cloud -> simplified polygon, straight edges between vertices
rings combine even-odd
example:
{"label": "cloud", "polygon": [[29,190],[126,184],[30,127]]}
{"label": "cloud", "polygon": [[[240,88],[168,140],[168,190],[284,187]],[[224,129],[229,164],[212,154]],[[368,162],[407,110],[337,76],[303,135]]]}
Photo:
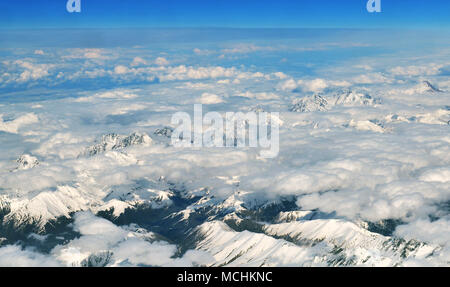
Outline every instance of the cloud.
{"label": "cloud", "polygon": [[111,91],[103,92],[95,94],[96,97],[110,99],[133,99],[137,97],[133,90],[120,89],[116,89]]}
{"label": "cloud", "polygon": [[120,89],[117,89],[113,90],[102,92],[95,93],[94,95],[90,96],[83,97],[79,97],[74,99],[74,102],[91,102],[97,99],[134,99],[138,97],[134,90]]}
{"label": "cloud", "polygon": [[295,90],[298,86],[295,80],[291,78],[285,81],[284,81],[278,85],[278,89],[282,90],[283,91],[291,91]]}
{"label": "cloud", "polygon": [[288,77],[285,73],[281,72],[275,72],[274,75],[275,76],[279,78],[280,79],[286,79]]}
{"label": "cloud", "polygon": [[249,91],[244,92],[246,93],[242,93],[238,94],[238,96],[247,98],[251,99],[264,100],[268,100],[279,99],[279,96],[273,93],[268,93],[264,92],[258,93],[253,93]]}
{"label": "cloud", "polygon": [[349,122],[349,126],[361,131],[371,131],[380,133],[384,133],[385,131],[385,129],[380,125],[369,120],[358,121],[352,120]]}
{"label": "cloud", "polygon": [[100,60],[105,60],[111,58],[107,55],[106,54],[106,50],[102,49],[92,48],[84,48],[82,49],[78,48],[76,49],[70,49],[69,52],[71,54],[62,56],[63,59],[79,59]]}
{"label": "cloud", "polygon": [[39,121],[38,117],[33,113],[27,113],[12,120],[8,121],[5,122],[2,115],[0,113],[0,131],[17,134],[19,130],[20,129],[24,126],[36,123]]}
{"label": "cloud", "polygon": [[201,104],[205,104],[207,105],[212,104],[216,104],[223,103],[224,102],[223,98],[215,94],[205,93],[203,93],[200,98],[199,100]]}
{"label": "cloud", "polygon": [[[6,56],[0,65],[0,86],[6,94],[0,105],[0,129],[3,133],[0,163],[0,203],[11,206],[11,214],[5,219],[25,220],[29,218],[47,220],[81,211],[75,218],[74,227],[79,236],[60,245],[43,257],[34,250],[10,246],[0,249],[0,261],[5,256],[16,257],[29,265],[44,264],[78,265],[99,259],[110,266],[142,265],[185,266],[210,263],[208,254],[189,251],[181,258],[174,258],[178,246],[156,239],[153,233],[133,225],[117,226],[92,214],[113,207],[116,217],[136,203],[147,203],[156,209],[171,204],[170,187],[157,185],[165,183],[181,186],[186,196],[203,199],[179,212],[187,218],[199,208],[224,208],[227,212],[292,198],[298,204],[291,209],[304,211],[311,210],[352,224],[397,219],[405,223],[397,228],[395,235],[445,245],[448,216],[445,206],[448,201],[450,152],[447,132],[449,117],[447,84],[439,72],[439,65],[399,66],[401,62],[389,58],[389,64],[398,68],[386,68],[388,60],[367,55],[369,66],[356,70],[351,60],[339,65],[334,61],[322,65],[311,58],[308,76],[302,76],[302,71],[284,70],[279,61],[284,55],[260,46],[228,46],[226,65],[214,56],[203,66],[204,58],[194,57],[191,50],[163,53],[151,50],[120,49],[116,60],[114,50],[100,49],[63,50],[46,48],[45,55],[56,55],[62,61],[49,64],[49,57],[35,54],[32,48],[25,59],[5,51]],[[277,158],[270,160],[258,158],[259,149],[180,149],[173,147],[164,135],[154,135],[154,131],[170,125],[170,116],[177,111],[191,111],[193,102],[206,104],[205,109],[219,108],[223,111],[267,110],[280,112],[280,152]],[[105,150],[93,156],[83,156],[86,148],[105,144],[94,140],[111,133],[127,135],[136,130],[152,136],[152,144]],[[40,165],[27,169],[17,169],[17,159],[25,154],[39,161]],[[431,94],[417,85],[423,75],[443,91]],[[268,58],[252,57],[247,61],[236,60],[240,56],[258,51],[272,53]],[[449,253],[444,245],[428,261],[437,263]],[[160,61],[144,55],[162,55],[177,62],[185,61],[181,65]],[[296,98],[303,100],[303,112],[289,112]],[[219,43],[207,47],[217,56],[223,46]],[[350,91],[339,94],[334,91],[354,84]],[[327,101],[324,109],[317,105],[323,98]],[[208,53],[200,49],[193,52],[203,56]],[[375,255],[371,262],[381,263]],[[324,93],[319,98],[310,95]]]}
{"label": "cloud", "polygon": [[206,252],[196,251],[190,251],[180,258],[173,258],[177,251],[177,247],[162,241],[155,240],[155,236],[150,232],[147,233],[137,232],[137,226],[131,226],[119,227],[107,220],[96,217],[91,213],[87,212],[82,212],[75,215],[74,229],[80,233],[82,237],[72,240],[67,244],[55,247],[52,251],[52,255],[67,266],[79,265],[93,255],[104,256],[108,254],[109,260],[104,260],[107,266],[136,266],[140,265],[151,266],[187,266],[200,265],[210,263],[212,258]]}
{"label": "cloud", "polygon": [[256,52],[261,51],[271,51],[275,49],[273,47],[265,46],[266,47],[261,46],[257,46],[253,44],[238,44],[233,47],[224,49],[223,48],[222,53],[229,54],[243,54]]}
{"label": "cloud", "polygon": [[353,78],[352,81],[357,84],[368,84],[387,83],[391,83],[392,81],[392,79],[390,79],[381,73],[370,73],[366,74],[362,74]]}
{"label": "cloud", "polygon": [[[337,191],[330,191],[322,194],[316,193],[298,198],[297,204],[303,208],[308,209],[313,209],[318,208],[322,211],[327,212],[335,212],[339,215],[354,219],[359,218],[373,222],[386,219],[394,219],[411,220],[415,218],[419,218],[427,214],[436,212],[433,202],[438,202],[446,199],[442,187],[420,182],[412,183],[399,180],[389,183],[381,184],[377,187],[373,189],[369,188],[357,188],[351,184],[342,180],[336,182],[342,186],[336,187]],[[364,178],[366,185],[372,185],[367,178]]]}
{"label": "cloud", "polygon": [[147,61],[140,57],[135,57],[131,63],[130,65],[133,67],[144,65],[147,65]]}
{"label": "cloud", "polygon": [[88,141],[90,137],[82,137],[70,132],[56,132],[48,137],[41,140],[40,146],[36,148],[33,152],[39,155],[47,157],[56,156],[61,159],[74,158],[84,149],[83,143],[87,144],[86,141]]}
{"label": "cloud", "polygon": [[297,85],[301,86],[304,91],[319,92],[323,90],[328,87],[328,83],[323,79],[315,79],[313,80],[307,81],[303,80],[299,80],[297,83]]}
{"label": "cloud", "polygon": [[155,64],[161,66],[165,66],[169,65],[169,61],[162,57],[158,57],[155,61]]}
{"label": "cloud", "polygon": [[216,82],[219,84],[230,84],[230,80],[228,79],[223,79],[225,80],[220,80]]}
{"label": "cloud", "polygon": [[142,104],[130,104],[128,105],[122,105],[119,107],[111,109],[109,112],[110,115],[123,115],[133,111],[137,111],[144,110],[148,107],[147,106]]}
{"label": "cloud", "polygon": [[[428,219],[419,219],[408,224],[398,226],[395,231],[396,235],[406,239],[413,239],[420,240],[426,242],[433,243],[445,246],[449,243],[448,240],[450,237],[450,222],[448,217],[432,221]],[[450,253],[447,255],[450,256]]]}
{"label": "cloud", "polygon": [[0,266],[3,267],[51,267],[60,266],[59,262],[47,256],[27,249],[23,249],[19,246],[13,245],[2,247],[0,249]]}
{"label": "cloud", "polygon": [[213,54],[214,52],[210,50],[204,49],[194,48],[193,51],[195,54],[200,55],[206,56],[207,55]]}
{"label": "cloud", "polygon": [[180,80],[197,79],[197,80],[201,79],[229,77],[233,77],[238,75],[237,69],[233,68],[226,68],[218,66],[208,67],[200,67],[196,68],[192,67],[188,67],[184,65],[179,65],[181,66],[171,67],[167,68],[166,73],[160,76],[161,81]]}
{"label": "cloud", "polygon": [[397,76],[426,76],[435,75],[439,74],[444,65],[440,64],[433,64],[435,63],[427,65],[421,66],[398,66],[390,69],[389,72],[394,75]]}
{"label": "cloud", "polygon": [[49,76],[49,70],[52,66],[53,65],[43,64],[35,64],[27,61],[19,60],[18,60],[14,62],[14,63],[25,69],[20,75],[18,79],[15,80],[18,82],[27,82],[32,80],[34,81],[39,79],[45,77]]}
{"label": "cloud", "polygon": [[119,65],[114,68],[114,73],[118,75],[122,75],[128,73],[129,73],[130,70],[125,66],[121,65]]}
{"label": "cloud", "polygon": [[440,168],[431,169],[424,172],[420,177],[421,180],[427,182],[436,182],[445,183],[450,182],[450,168],[446,167],[438,167]]}
{"label": "cloud", "polygon": [[347,87],[351,86],[351,83],[347,81],[335,81],[327,80],[320,78],[309,80],[300,80],[296,81],[291,78],[278,84],[277,89],[284,91],[294,91],[292,90],[300,89],[305,92],[312,92],[317,93],[322,91],[330,87]]}

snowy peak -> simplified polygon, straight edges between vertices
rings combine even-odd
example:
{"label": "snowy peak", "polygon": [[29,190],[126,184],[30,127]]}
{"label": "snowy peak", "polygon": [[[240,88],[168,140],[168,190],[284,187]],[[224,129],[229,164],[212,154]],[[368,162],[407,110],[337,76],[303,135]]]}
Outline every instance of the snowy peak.
{"label": "snowy peak", "polygon": [[334,94],[330,95],[315,94],[311,96],[307,96],[299,100],[291,107],[290,111],[295,112],[305,112],[326,111],[331,109],[336,106],[371,106],[382,103],[379,98],[374,98],[366,93],[357,92],[350,90],[341,90]]}
{"label": "snowy peak", "polygon": [[20,156],[16,161],[18,164],[17,170],[25,170],[33,168],[40,164],[37,158],[27,154],[24,154]]}
{"label": "snowy peak", "polygon": [[274,266],[287,266],[285,265],[310,266],[314,262],[314,256],[307,248],[301,247],[283,240],[279,240],[263,234],[246,231],[242,232],[237,232],[233,230],[224,223],[219,221],[206,222],[194,230],[194,234],[199,240],[196,245],[197,249],[206,251],[214,257],[215,261],[214,266],[237,266],[241,267]]}
{"label": "snowy peak", "polygon": [[443,92],[443,91],[437,88],[428,81],[426,80],[419,84],[418,90],[421,92],[425,92],[436,93]]}
{"label": "snowy peak", "polygon": [[127,136],[115,134],[116,133],[107,134],[102,136],[101,140],[96,144],[92,146],[88,147],[84,153],[84,155],[92,156],[111,150],[121,150],[128,147],[136,145],[146,145],[151,144],[152,140],[147,134],[133,133]]}
{"label": "snowy peak", "polygon": [[154,134],[160,136],[161,136],[169,138],[171,137],[174,130],[172,129],[174,128],[168,127],[163,127],[165,128],[157,129],[155,130]]}
{"label": "snowy peak", "polygon": [[289,211],[287,212],[280,212],[278,216],[275,218],[274,222],[277,223],[286,223],[299,220],[309,220],[313,218],[314,216],[314,212],[312,211]]}
{"label": "snowy peak", "polygon": [[290,111],[295,112],[308,112],[323,111],[327,111],[328,109],[328,102],[323,96],[315,94],[315,95],[305,97],[301,99],[291,107]]}
{"label": "snowy peak", "polygon": [[349,90],[342,90],[344,91],[340,91],[335,95],[333,97],[334,101],[329,101],[332,102],[334,106],[335,105],[345,105],[349,106],[356,105],[365,106],[369,106],[381,103],[380,99],[372,98],[369,94],[356,92]]}

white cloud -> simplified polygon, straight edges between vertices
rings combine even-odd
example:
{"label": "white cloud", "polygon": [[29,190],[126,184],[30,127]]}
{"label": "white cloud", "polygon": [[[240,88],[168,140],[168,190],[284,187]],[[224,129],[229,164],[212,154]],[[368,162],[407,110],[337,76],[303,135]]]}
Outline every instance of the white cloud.
{"label": "white cloud", "polygon": [[135,57],[131,63],[130,65],[133,67],[144,65],[147,65],[147,61],[140,57]]}
{"label": "white cloud", "polygon": [[46,64],[36,64],[26,61],[18,60],[14,63],[25,69],[20,75],[18,79],[16,80],[19,82],[25,82],[33,80],[37,80],[44,77],[49,76],[49,69],[53,66]]}
{"label": "white cloud", "polygon": [[394,75],[397,76],[426,76],[435,75],[439,74],[441,69],[441,68],[445,66],[441,64],[433,64],[435,63],[423,66],[398,66],[390,69],[389,72]]}
{"label": "white cloud", "polygon": [[370,73],[368,74],[362,74],[353,78],[352,81],[358,84],[369,84],[384,83],[388,83],[392,82],[392,79],[390,79],[384,75],[380,73]]}
{"label": "white cloud", "polygon": [[419,219],[415,221],[405,225],[401,225],[396,228],[395,233],[398,236],[408,239],[415,239],[421,240],[425,242],[434,243],[442,245],[447,245],[450,237],[450,225],[449,218],[443,218],[433,221],[428,220],[430,219]]}
{"label": "white cloud", "polygon": [[441,168],[437,168],[425,171],[420,177],[420,179],[426,182],[438,182],[445,183],[450,182],[450,168],[446,167],[439,167]]}
{"label": "white cloud", "polygon": [[42,140],[40,146],[34,150],[34,154],[35,153],[42,156],[56,156],[61,159],[73,158],[80,154],[83,148],[83,143],[86,143],[86,140],[89,140],[89,137],[81,137],[69,132],[57,132],[49,137]]}
{"label": "white cloud", "polygon": [[214,78],[227,78],[233,77],[238,75],[237,69],[233,68],[224,68],[219,66],[211,67],[200,67],[196,68],[192,67],[188,67],[184,65],[179,65],[181,66],[171,67],[167,68],[166,73],[160,76],[162,81],[173,80],[203,79]]}
{"label": "white cloud", "polygon": [[3,267],[51,267],[60,266],[59,262],[45,255],[32,251],[26,249],[22,249],[20,246],[12,245],[7,246],[0,248],[0,266]]}
{"label": "white cloud", "polygon": [[273,93],[268,93],[264,92],[258,93],[253,93],[249,91],[244,92],[246,93],[241,93],[237,95],[239,96],[251,99],[264,100],[268,100],[279,99],[279,96]]}
{"label": "white cloud", "polygon": [[122,105],[116,108],[112,108],[108,113],[112,115],[121,115],[126,114],[130,112],[144,110],[148,107],[147,106],[142,104],[130,104],[128,105]]}
{"label": "white cloud", "polygon": [[155,61],[155,64],[161,66],[165,66],[169,65],[169,61],[162,57],[158,57]]}
{"label": "white cloud", "polygon": [[291,78],[285,81],[284,81],[278,85],[278,88],[283,91],[292,91],[297,88],[298,85],[297,84],[295,80]]}
{"label": "white cloud", "polygon": [[177,246],[160,241],[155,241],[153,233],[136,233],[136,226],[119,227],[107,220],[96,217],[92,214],[87,212],[82,212],[75,215],[74,229],[80,233],[81,237],[73,240],[64,245],[58,246],[52,251],[52,255],[67,266],[79,265],[82,261],[87,259],[91,255],[109,252],[111,257],[107,264],[109,266],[147,265],[148,266],[187,266],[207,264],[211,262],[211,258],[207,253],[199,251],[191,251],[187,253],[181,258],[172,258],[177,250]]}
{"label": "white cloud", "polygon": [[115,99],[133,99],[137,97],[133,90],[116,89],[111,91],[103,92],[95,94],[95,96],[100,98]]}
{"label": "white cloud", "polygon": [[319,92],[323,90],[328,87],[328,86],[327,82],[323,79],[316,79],[308,81],[304,80],[299,80],[297,83],[297,85],[301,86],[304,91]]}
{"label": "white cloud", "polygon": [[229,54],[243,54],[256,52],[261,51],[271,51],[275,49],[273,47],[265,46],[257,46],[253,44],[239,44],[232,47],[228,48],[222,50],[222,53]]}
{"label": "white cloud", "polygon": [[286,79],[288,76],[282,72],[277,72],[273,74],[280,79]]}
{"label": "white cloud", "polygon": [[33,113],[28,113],[13,119],[15,120],[7,121],[5,122],[2,115],[0,113],[0,131],[2,131],[12,133],[18,133],[19,129],[24,126],[36,123],[39,121],[38,117]]}
{"label": "white cloud", "polygon": [[214,52],[206,49],[204,49],[194,48],[193,52],[198,55],[209,55],[213,53]]}
{"label": "white cloud", "polygon": [[[19,134],[3,134],[0,164],[0,204],[8,203],[12,211],[8,218],[41,218],[43,222],[81,210],[96,212],[113,207],[117,216],[135,203],[149,203],[154,207],[167,206],[171,200],[168,188],[152,185],[167,182],[182,186],[188,196],[204,196],[201,201],[179,212],[187,219],[200,206],[233,211],[279,200],[280,196],[296,199],[299,209],[321,212],[350,224],[398,218],[406,223],[396,230],[396,236],[446,245],[448,220],[445,208],[448,201],[450,152],[447,130],[449,120],[447,82],[440,74],[439,65],[403,66],[388,72],[380,57],[366,62],[376,64],[356,70],[351,61],[341,65],[317,66],[312,62],[315,77],[291,78],[270,62],[249,61],[255,66],[243,66],[238,54],[264,50],[254,46],[232,47],[227,56],[227,66],[218,66],[217,57],[212,57],[206,66],[199,65],[200,57],[192,57],[191,50],[165,56],[169,59],[186,60],[184,65],[172,66],[163,61],[158,64],[151,58],[143,59],[144,51],[120,50],[121,58],[116,61],[101,61],[115,54],[103,49],[69,51],[73,58],[64,57],[62,62],[50,65],[38,62],[49,58],[33,56],[35,51],[29,50],[30,58],[17,59],[11,54],[1,64],[0,88],[10,90],[21,83],[28,89],[10,104],[7,98],[0,108],[0,131]],[[77,215],[74,225],[81,236],[55,248],[50,255],[43,257],[31,250],[8,246],[0,249],[0,264],[8,264],[3,256],[18,257],[12,264],[34,265],[43,264],[78,264],[90,256],[112,253],[109,265],[190,265],[208,261],[208,254],[191,251],[181,258],[172,258],[177,246],[155,240],[151,231],[137,232],[136,226],[119,226],[89,214]],[[261,109],[280,112],[280,154],[275,160],[265,160],[257,157],[258,149],[177,149],[170,145],[170,140],[163,135],[153,135],[153,130],[170,125],[170,116],[177,111],[190,111],[196,102],[210,105],[222,103],[219,110],[242,111]],[[154,137],[151,145],[140,145],[114,150],[107,145],[106,151],[90,157],[84,155],[86,148],[103,144],[95,141],[108,133],[128,134],[136,129]],[[292,244],[286,249],[280,248],[272,263],[289,263],[296,258],[283,256],[290,250],[309,255],[294,262],[312,259],[309,247],[299,250]],[[18,169],[16,159],[24,154],[40,161],[40,165],[27,169]],[[443,246],[428,259],[414,263],[447,262],[448,247]],[[360,248],[358,252],[371,254],[370,262],[389,265],[394,262],[379,257],[378,251]],[[416,85],[423,75],[443,91],[433,93]],[[297,97],[312,106],[296,112],[288,111]],[[325,91],[326,108],[318,108],[315,98],[308,95]],[[57,86],[53,91],[50,86],[34,90],[31,85],[34,79]],[[356,84],[352,92],[339,95],[333,91]],[[60,55],[68,51],[46,50],[46,55]],[[242,238],[239,232],[223,232],[231,238]],[[65,81],[73,81],[71,90],[64,90]],[[139,85],[148,79],[154,79],[157,84]],[[263,237],[247,233],[246,237],[257,240]],[[274,64],[284,55],[274,54]],[[224,248],[214,247],[219,257]],[[115,89],[119,85],[139,88]],[[269,239],[273,247],[281,242]],[[389,65],[400,65],[389,58]],[[205,50],[194,50],[202,56]],[[162,198],[160,206],[155,198]]]}
{"label": "white cloud", "polygon": [[282,82],[278,85],[278,89],[285,91],[292,91],[298,88],[305,92],[313,92],[317,93],[322,91],[329,87],[348,87],[352,84],[347,81],[335,81],[327,80],[320,78],[309,80],[300,80],[296,81],[291,78]]}
{"label": "white cloud", "polygon": [[128,73],[130,71],[127,67],[122,65],[119,65],[114,68],[114,73],[118,75],[122,75]]}
{"label": "white cloud", "polygon": [[225,80],[220,80],[216,82],[219,84],[230,84],[230,80],[228,79],[223,79]]}
{"label": "white cloud", "polygon": [[76,102],[91,102],[97,99],[133,99],[138,97],[134,90],[120,89],[116,89],[114,90],[108,91],[95,93],[95,94],[91,96],[79,97],[74,99],[73,101]]}
{"label": "white cloud", "polygon": [[70,55],[65,55],[61,58],[66,59],[81,59],[100,60],[105,60],[110,58],[110,57],[106,55],[106,51],[104,49],[90,48],[84,48],[82,49],[79,48],[75,49],[70,49],[69,51]]}
{"label": "white cloud", "polygon": [[203,93],[200,98],[199,100],[201,104],[205,104],[207,105],[212,104],[216,104],[223,103],[224,101],[222,97],[218,95],[209,93]]}

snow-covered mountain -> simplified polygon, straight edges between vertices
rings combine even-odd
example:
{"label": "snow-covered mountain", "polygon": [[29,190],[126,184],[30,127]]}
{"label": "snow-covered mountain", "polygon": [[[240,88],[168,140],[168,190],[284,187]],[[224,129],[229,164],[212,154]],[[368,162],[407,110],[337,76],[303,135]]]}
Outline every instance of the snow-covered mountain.
{"label": "snow-covered mountain", "polygon": [[[371,266],[450,266],[450,95],[448,37],[434,37],[425,54],[407,39],[400,40],[402,47],[351,31],[321,32],[311,38],[291,30],[279,34],[256,31],[190,30],[188,35],[200,35],[189,42],[176,31],[169,31],[146,31],[147,44],[121,43],[111,48],[108,41],[100,43],[103,48],[72,48],[63,44],[39,48],[1,49],[0,74],[0,266]],[[241,117],[254,113],[274,112],[265,122],[271,124],[257,131],[258,146],[240,146],[236,134],[234,143],[227,147],[198,146],[195,139],[211,135],[209,128],[220,125],[220,120],[208,121],[207,114],[236,120],[233,130],[248,128],[250,120]],[[180,118],[187,127],[192,127],[191,146],[178,148],[171,139],[181,125]],[[269,145],[277,151],[274,158],[262,157]],[[202,103],[202,118],[195,110]],[[172,36],[178,44],[166,43]],[[431,39],[427,33],[420,40]]]}
{"label": "snow-covered mountain", "polygon": [[[368,222],[354,222],[344,219],[335,219],[333,215],[312,211],[297,210],[293,197],[248,204],[238,194],[225,200],[215,200],[205,191],[188,191],[180,190],[161,179],[160,181],[111,191],[96,207],[89,204],[87,194],[80,194],[76,188],[57,189],[54,195],[44,194],[21,207],[19,214],[28,214],[33,217],[33,210],[43,212],[42,216],[34,215],[33,219],[14,216],[14,210],[3,201],[2,210],[2,233],[4,245],[19,239],[40,249],[52,249],[52,255],[69,260],[70,265],[91,266],[105,266],[121,264],[114,249],[92,250],[70,257],[65,253],[78,244],[78,239],[73,239],[75,231],[67,232],[71,228],[67,225],[77,219],[75,211],[90,210],[90,217],[98,221],[102,220],[113,228],[114,224],[131,225],[147,234],[149,229],[155,231],[143,239],[151,244],[177,244],[181,249],[180,257],[188,250],[197,250],[209,255],[196,260],[196,264],[210,266],[342,266],[346,265],[380,266],[405,265],[410,261],[427,260],[442,248],[438,245],[432,245],[415,240],[409,240],[381,234],[393,232],[388,229],[379,226],[375,233]],[[43,234],[39,240],[26,235],[25,231]],[[12,237],[6,232],[16,222],[15,233]],[[83,202],[76,203],[76,198],[84,198]],[[103,234],[105,241],[114,240]],[[148,189],[149,185],[157,189]],[[42,209],[45,205],[48,211]],[[140,229],[140,224],[146,228]]]}
{"label": "snow-covered mountain", "polygon": [[340,90],[336,92],[329,94],[314,94],[311,96],[306,96],[295,101],[295,103],[291,106],[290,111],[295,112],[305,112],[326,111],[331,109],[337,106],[372,106],[377,104],[381,104],[381,100],[378,98],[374,98],[366,93],[357,92],[350,90]]}
{"label": "snow-covered mountain", "polygon": [[148,135],[144,134],[137,133],[133,133],[127,136],[119,135],[113,133],[109,134],[103,135],[99,142],[87,148],[83,154],[83,155],[92,156],[102,153],[106,151],[118,150],[122,150],[128,147],[135,145],[147,145],[151,144],[152,140]]}
{"label": "snow-covered mountain", "polygon": [[443,92],[443,91],[439,89],[434,86],[428,81],[424,80],[421,84],[419,84],[417,88],[419,92],[423,93],[427,92],[436,93]]}
{"label": "snow-covered mountain", "polygon": [[27,154],[23,154],[25,155],[21,155],[17,160],[17,164],[18,163],[17,169],[22,170],[24,170],[32,168],[40,164],[37,158],[33,156]]}

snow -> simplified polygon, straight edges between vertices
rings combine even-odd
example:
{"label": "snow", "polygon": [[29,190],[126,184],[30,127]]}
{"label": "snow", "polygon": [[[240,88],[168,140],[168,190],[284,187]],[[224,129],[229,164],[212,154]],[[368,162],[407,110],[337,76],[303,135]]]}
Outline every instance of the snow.
{"label": "snow", "polygon": [[235,232],[223,223],[219,222],[208,222],[199,227],[199,231],[205,238],[197,244],[197,248],[201,250],[207,251],[213,255],[217,266],[227,266],[231,267],[236,266],[244,267],[275,266],[312,266],[315,262],[315,257],[310,249],[297,246],[283,240],[277,240],[271,237],[261,234],[257,234],[246,231],[242,232]]}
{"label": "snow", "polygon": [[[348,264],[381,266],[404,265],[448,265],[450,250],[448,239],[450,187],[450,86],[448,78],[448,37],[439,36],[425,51],[409,42],[387,40],[385,35],[361,39],[351,33],[344,40],[330,32],[327,37],[307,40],[280,37],[278,45],[271,45],[271,40],[248,37],[245,44],[235,39],[210,41],[207,45],[198,39],[185,46],[147,44],[142,47],[70,49],[56,47],[26,48],[17,53],[5,49],[0,67],[0,224],[14,227],[38,224],[37,236],[33,241],[47,242],[44,225],[62,218],[76,221],[66,228],[80,235],[54,247],[45,257],[31,247],[20,250],[7,234],[0,233],[0,265],[79,265],[98,262],[116,266],[141,264],[152,265],[307,266]],[[279,112],[279,116],[270,118],[280,124],[280,153],[273,159],[260,158],[258,148],[175,148],[169,140],[175,127],[171,122],[172,114],[182,111],[192,114],[194,104],[203,103],[203,112]],[[154,244],[153,240],[163,237],[151,228],[170,228],[165,221],[185,227],[186,234],[195,229],[200,235],[194,245],[198,250],[176,259],[171,258],[183,242],[178,238]],[[143,206],[165,216],[159,226],[146,226],[144,239],[130,226],[136,222],[116,223],[130,220],[127,211]],[[232,230],[224,221],[253,224],[262,230]],[[392,229],[379,234],[370,227],[378,222],[394,222]],[[111,221],[95,217],[105,211],[112,211]],[[274,209],[288,198],[288,208]],[[259,214],[266,207],[272,217]],[[5,258],[15,256],[19,260],[9,263]],[[398,254],[410,248],[405,259]]]}

